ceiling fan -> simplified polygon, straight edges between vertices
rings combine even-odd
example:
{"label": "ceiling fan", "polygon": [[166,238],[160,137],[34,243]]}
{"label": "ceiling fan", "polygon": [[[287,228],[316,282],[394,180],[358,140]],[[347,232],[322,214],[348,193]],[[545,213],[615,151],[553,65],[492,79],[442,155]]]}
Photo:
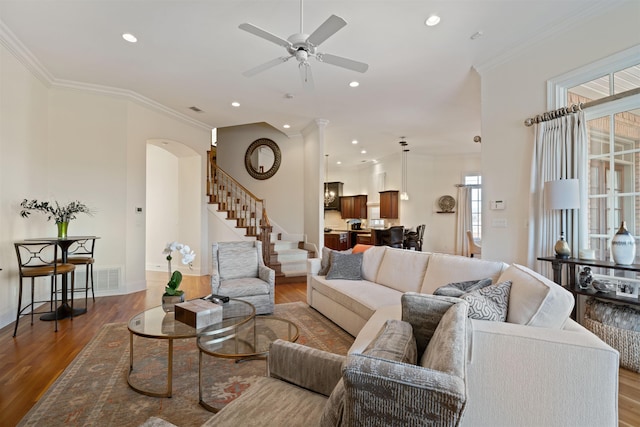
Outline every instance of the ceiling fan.
{"label": "ceiling fan", "polygon": [[344,19],[333,14],[312,33],[308,35],[303,32],[303,9],[301,0],[300,9],[300,32],[292,35],[286,40],[250,23],[242,23],[239,28],[252,34],[283,47],[287,50],[288,55],[279,57],[244,72],[243,76],[250,77],[289,60],[295,56],[298,64],[304,88],[313,89],[313,80],[309,61],[309,57],[315,57],[318,61],[363,73],[367,71],[368,64],[335,55],[318,52],[317,47],[347,24]]}

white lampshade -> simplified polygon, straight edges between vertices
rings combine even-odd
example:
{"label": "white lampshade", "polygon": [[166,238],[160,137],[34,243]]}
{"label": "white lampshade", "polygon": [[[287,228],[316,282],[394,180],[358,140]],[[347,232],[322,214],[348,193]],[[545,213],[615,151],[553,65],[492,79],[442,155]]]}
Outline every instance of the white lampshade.
{"label": "white lampshade", "polygon": [[580,207],[579,179],[562,179],[558,180],[545,182],[544,188],[545,208],[552,210],[575,209]]}

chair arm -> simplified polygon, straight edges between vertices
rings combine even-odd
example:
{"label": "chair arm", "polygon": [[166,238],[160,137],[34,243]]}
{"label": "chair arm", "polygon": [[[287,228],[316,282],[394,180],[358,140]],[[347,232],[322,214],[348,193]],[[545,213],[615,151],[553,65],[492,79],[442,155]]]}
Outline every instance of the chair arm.
{"label": "chair arm", "polygon": [[343,375],[345,390],[345,409],[343,422],[347,425],[359,426],[384,425],[421,425],[458,426],[466,403],[466,385],[463,379],[443,372],[413,365],[396,362],[360,354],[353,354],[348,356]]}
{"label": "chair arm", "polygon": [[272,269],[268,267],[259,264],[258,269],[258,277],[262,280],[270,284],[271,286],[271,292],[269,293],[273,293],[275,284],[275,271]]}
{"label": "chair arm", "polygon": [[213,267],[211,274],[211,283],[212,293],[215,294],[219,294],[220,280],[220,276],[217,268]]}
{"label": "chair arm", "polygon": [[277,340],[271,345],[268,358],[269,372],[270,377],[277,378],[318,393],[329,396],[341,378],[343,365],[346,358],[343,356],[327,352],[302,345],[281,340]]}

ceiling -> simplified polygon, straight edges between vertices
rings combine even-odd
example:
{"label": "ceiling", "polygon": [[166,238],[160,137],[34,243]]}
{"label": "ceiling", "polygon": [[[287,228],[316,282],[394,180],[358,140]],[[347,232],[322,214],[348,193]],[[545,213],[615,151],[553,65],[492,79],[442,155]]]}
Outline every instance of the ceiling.
{"label": "ceiling", "polygon": [[[318,50],[370,64],[365,74],[310,60],[316,90],[304,91],[294,59],[248,79],[241,73],[286,53],[283,48],[239,29],[238,24],[249,22],[285,39],[300,30],[300,4],[298,0],[161,0],[73,0],[0,0],[0,35],[14,35],[53,83],[95,85],[147,98],[214,128],[264,121],[290,135],[298,134],[316,118],[330,121],[326,129],[327,150],[333,168],[339,159],[345,168],[401,152],[398,142],[404,135],[412,152],[431,154],[479,153],[481,145],[473,142],[474,135],[480,135],[480,77],[476,70],[496,64],[541,38],[548,37],[612,6],[617,2],[598,0],[528,1],[514,0],[384,1],[362,0],[305,0],[303,13],[304,33],[311,33],[333,13],[345,19],[348,25],[324,42]],[[437,27],[426,27],[423,21],[435,12],[443,19]],[[134,45],[123,40],[122,33],[133,33],[139,40]],[[347,85],[355,79],[361,84],[355,89]],[[471,35],[482,31],[482,36],[472,41]],[[231,107],[233,101],[239,102],[241,107]],[[194,105],[203,112],[190,111]]]}

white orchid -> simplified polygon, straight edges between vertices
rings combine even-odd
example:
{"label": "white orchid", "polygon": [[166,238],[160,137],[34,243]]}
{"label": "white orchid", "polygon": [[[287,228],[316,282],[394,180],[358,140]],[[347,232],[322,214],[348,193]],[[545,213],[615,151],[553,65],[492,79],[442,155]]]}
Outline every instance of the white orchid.
{"label": "white orchid", "polygon": [[171,269],[172,253],[177,250],[182,256],[182,265],[188,265],[191,270],[192,264],[195,259],[196,255],[194,251],[187,245],[182,244],[178,242],[174,241],[167,244],[163,251],[166,256],[168,262],[169,276],[170,278],[172,274]]}

